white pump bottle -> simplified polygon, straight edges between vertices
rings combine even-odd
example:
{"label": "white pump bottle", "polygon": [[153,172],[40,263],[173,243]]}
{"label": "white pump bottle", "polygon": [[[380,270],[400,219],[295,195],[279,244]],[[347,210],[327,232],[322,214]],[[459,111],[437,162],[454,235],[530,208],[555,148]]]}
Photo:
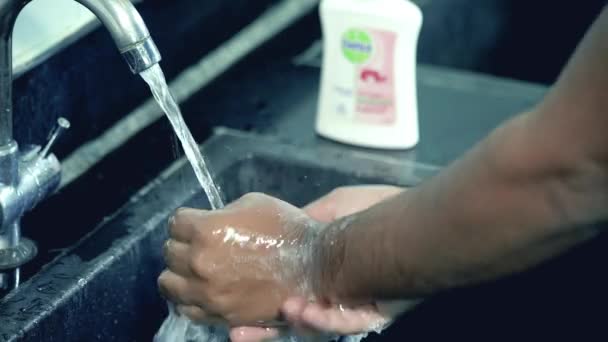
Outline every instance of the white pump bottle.
{"label": "white pump bottle", "polygon": [[324,52],[316,130],[322,136],[344,143],[366,147],[386,149],[406,149],[414,147],[419,142],[418,111],[416,85],[416,61],[418,38],[422,22],[422,13],[418,6],[408,0],[321,0],[320,11],[324,43]]}

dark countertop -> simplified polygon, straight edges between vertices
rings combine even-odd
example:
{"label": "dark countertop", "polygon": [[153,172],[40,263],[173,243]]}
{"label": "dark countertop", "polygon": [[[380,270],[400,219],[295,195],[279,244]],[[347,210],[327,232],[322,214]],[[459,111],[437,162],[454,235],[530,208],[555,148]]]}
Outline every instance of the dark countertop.
{"label": "dark countertop", "polygon": [[[460,156],[502,122],[516,114],[529,108],[542,98],[545,91],[544,87],[451,70],[421,65],[418,71],[419,111],[421,140],[416,147],[408,151],[392,152],[354,147],[335,143],[349,149],[371,151],[375,153],[414,160],[421,163],[444,166]],[[318,96],[319,68],[304,66],[297,66],[289,70],[283,70],[275,75],[268,75],[265,81],[278,83],[267,92],[269,98],[280,89],[281,93],[273,103],[273,111],[288,113],[283,116],[278,116],[265,127],[257,127],[264,133],[278,136],[287,140],[299,143],[306,143],[313,140],[327,140],[316,135],[314,127]],[[297,80],[296,84],[284,85],[285,79]],[[257,93],[266,93],[266,89],[260,89]],[[256,76],[252,75],[251,79],[256,80]],[[243,90],[235,87],[236,92]],[[243,88],[250,86],[245,84]]]}
{"label": "dark countertop", "polygon": [[[443,166],[457,158],[506,119],[531,107],[541,99],[547,89],[543,86],[421,64],[418,69],[418,86],[421,141],[413,150],[399,152],[373,151],[377,153],[415,160],[422,163]],[[205,125],[221,125],[273,135],[298,143],[305,143],[311,140],[325,140],[316,135],[314,128],[318,94],[320,53],[316,53],[314,41],[305,62],[296,57],[299,63],[293,63],[290,56],[243,70],[236,69],[233,76],[210,89],[199,93],[184,104],[183,108],[185,113],[199,113],[197,117],[189,117],[190,126]],[[343,144],[345,148],[354,148]]]}

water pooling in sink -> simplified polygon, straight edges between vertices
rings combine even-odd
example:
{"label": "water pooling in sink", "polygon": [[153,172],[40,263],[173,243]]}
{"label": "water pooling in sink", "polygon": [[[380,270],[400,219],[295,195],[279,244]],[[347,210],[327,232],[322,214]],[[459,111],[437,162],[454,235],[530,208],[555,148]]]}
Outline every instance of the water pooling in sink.
{"label": "water pooling in sink", "polygon": [[[154,97],[169,119],[176,134],[200,184],[208,197],[212,209],[221,209],[224,205],[221,194],[212,177],[205,160],[184,120],[178,105],[170,91],[161,68],[158,64],[147,70],[143,71],[140,75],[149,85]],[[158,342],[225,342],[229,340],[228,333],[225,328],[206,326],[193,323],[186,318],[177,314],[174,306],[169,303],[169,315],[159,330],[153,341]],[[282,337],[282,341],[297,342],[303,340],[294,335]],[[351,342],[360,341],[364,336],[350,336],[346,341]]]}

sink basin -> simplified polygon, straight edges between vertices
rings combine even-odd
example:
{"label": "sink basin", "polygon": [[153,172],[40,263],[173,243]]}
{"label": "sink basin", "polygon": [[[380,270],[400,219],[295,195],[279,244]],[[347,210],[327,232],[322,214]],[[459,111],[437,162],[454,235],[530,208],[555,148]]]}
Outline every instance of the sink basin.
{"label": "sink basin", "polygon": [[[34,340],[41,341],[150,341],[166,314],[165,303],[157,292],[156,279],[163,268],[161,248],[167,236],[167,219],[176,208],[183,206],[209,208],[208,204],[188,163],[182,159],[175,163],[135,196],[117,213],[103,222],[89,235],[0,302],[0,341]],[[326,142],[318,142],[300,146],[284,144],[272,139],[220,128],[202,147],[226,201],[234,200],[245,193],[254,191],[268,193],[297,205],[303,205],[338,186],[367,183],[387,183],[408,186],[416,185],[436,172],[437,168],[362,152],[353,152]]]}

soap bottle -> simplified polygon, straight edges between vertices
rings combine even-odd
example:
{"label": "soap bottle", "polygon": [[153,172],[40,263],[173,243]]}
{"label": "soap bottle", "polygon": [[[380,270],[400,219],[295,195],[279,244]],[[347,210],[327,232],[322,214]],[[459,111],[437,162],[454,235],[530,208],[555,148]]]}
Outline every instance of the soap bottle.
{"label": "soap bottle", "polygon": [[316,129],[321,136],[347,144],[380,149],[410,149],[419,142],[418,111],[416,85],[416,62],[418,39],[422,23],[422,13],[419,7],[408,0],[321,0],[320,13],[323,36],[323,59]]}

